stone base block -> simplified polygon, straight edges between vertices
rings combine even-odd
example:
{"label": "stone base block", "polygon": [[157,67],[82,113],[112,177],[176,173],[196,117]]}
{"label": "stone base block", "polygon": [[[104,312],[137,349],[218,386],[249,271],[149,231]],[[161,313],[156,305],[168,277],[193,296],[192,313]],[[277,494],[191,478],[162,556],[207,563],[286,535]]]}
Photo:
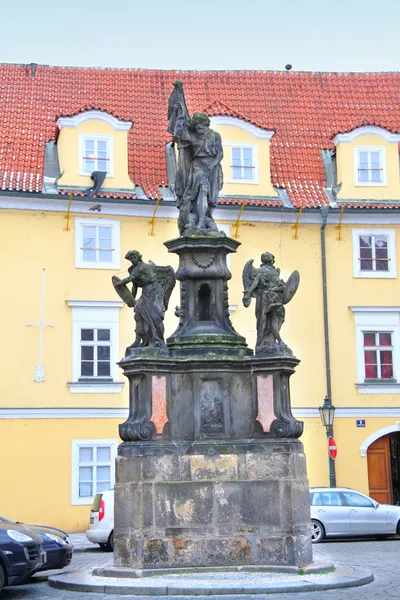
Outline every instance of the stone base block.
{"label": "stone base block", "polygon": [[267,565],[294,566],[312,563],[309,500],[305,458],[302,445],[298,440],[264,438],[250,441],[154,442],[124,443],[119,447],[115,491],[115,566],[134,568],[162,568],[194,566],[205,567],[232,565]]}

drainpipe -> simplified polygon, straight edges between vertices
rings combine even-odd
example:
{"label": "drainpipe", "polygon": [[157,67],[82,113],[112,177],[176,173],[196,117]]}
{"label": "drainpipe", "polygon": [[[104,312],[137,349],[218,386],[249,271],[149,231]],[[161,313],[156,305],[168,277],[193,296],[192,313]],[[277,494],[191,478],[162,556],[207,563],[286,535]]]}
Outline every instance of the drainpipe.
{"label": "drainpipe", "polygon": [[[326,247],[325,230],[327,223],[329,209],[329,205],[323,205],[320,210],[321,210],[322,223],[321,228],[321,248],[322,270],[323,298],[324,329],[325,347],[326,381],[327,398],[324,400],[327,404],[332,405],[331,375],[330,358],[329,332],[328,317],[327,281],[326,256]],[[329,483],[330,487],[335,487],[336,485],[335,463],[328,454],[329,462]],[[333,424],[329,427],[326,430],[327,437],[332,436],[333,438]]]}

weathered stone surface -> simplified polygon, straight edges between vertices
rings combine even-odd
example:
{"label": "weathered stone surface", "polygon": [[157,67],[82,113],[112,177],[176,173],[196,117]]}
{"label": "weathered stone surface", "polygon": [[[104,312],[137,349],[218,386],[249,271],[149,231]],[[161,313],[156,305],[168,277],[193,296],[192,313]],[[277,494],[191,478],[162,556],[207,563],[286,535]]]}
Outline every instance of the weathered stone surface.
{"label": "weathered stone surface", "polygon": [[246,479],[255,479],[282,478],[288,477],[290,468],[291,456],[283,453],[253,454],[250,453],[246,455]]}
{"label": "weathered stone surface", "polygon": [[139,460],[133,460],[125,457],[119,456],[116,459],[116,472],[115,476],[116,480],[116,483],[122,482],[123,483],[127,482],[140,481],[141,477],[140,468],[141,470],[141,464]]}
{"label": "weathered stone surface", "polygon": [[168,548],[168,542],[161,539],[145,540],[143,546],[143,553],[142,558],[144,566],[162,566],[168,564],[169,555]]}
{"label": "weathered stone surface", "polygon": [[150,483],[139,483],[135,482],[130,484],[115,484],[114,504],[115,516],[115,528],[130,527],[138,529],[138,528],[151,526],[154,522],[153,513],[153,485]]}
{"label": "weathered stone surface", "polygon": [[[308,486],[301,442],[291,440],[266,439],[244,441],[152,442],[120,445],[119,451],[123,456],[118,459],[119,478],[116,487],[115,553],[118,565],[135,568],[196,565],[200,566],[243,565],[300,565],[311,561],[311,544],[309,532]],[[137,482],[138,472],[141,480]]]}
{"label": "weathered stone surface", "polygon": [[157,483],[154,485],[155,505],[155,522],[158,527],[197,526],[208,524],[213,511],[213,488],[211,483],[190,482],[186,483],[170,482],[168,483]]}
{"label": "weathered stone surface", "polygon": [[190,480],[190,472],[189,457],[173,455],[169,455],[165,456],[146,456],[141,458],[141,473],[143,481],[149,481]]}
{"label": "weathered stone surface", "polygon": [[202,541],[199,539],[195,541],[193,540],[178,539],[180,538],[172,540],[171,558],[173,564],[183,566],[194,566],[201,563],[202,549]]}
{"label": "weathered stone surface", "polygon": [[256,525],[264,525],[272,527],[280,525],[282,518],[281,508],[279,504],[279,481],[245,481],[217,483],[215,487],[216,493],[216,517],[219,524],[225,523],[229,524],[236,523]]}
{"label": "weathered stone surface", "polygon": [[200,480],[233,480],[238,478],[238,458],[236,455],[208,456],[196,455],[194,456],[190,456],[190,468],[191,478],[193,481]]}
{"label": "weathered stone surface", "polygon": [[246,537],[242,536],[236,538],[216,539],[206,539],[203,543],[203,551],[206,563],[209,564],[230,565],[243,564],[252,564],[252,544]]}

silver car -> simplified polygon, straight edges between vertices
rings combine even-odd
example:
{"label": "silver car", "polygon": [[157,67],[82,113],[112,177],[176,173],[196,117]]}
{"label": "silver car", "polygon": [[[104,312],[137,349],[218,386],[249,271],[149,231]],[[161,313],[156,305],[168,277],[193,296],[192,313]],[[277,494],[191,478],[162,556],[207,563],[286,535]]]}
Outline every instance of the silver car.
{"label": "silver car", "polygon": [[395,534],[400,535],[400,506],[387,505],[381,504],[361,493],[351,489],[338,487],[332,488],[310,488],[310,496],[312,531],[312,543],[318,543],[326,537],[342,537],[373,536],[382,539]]}

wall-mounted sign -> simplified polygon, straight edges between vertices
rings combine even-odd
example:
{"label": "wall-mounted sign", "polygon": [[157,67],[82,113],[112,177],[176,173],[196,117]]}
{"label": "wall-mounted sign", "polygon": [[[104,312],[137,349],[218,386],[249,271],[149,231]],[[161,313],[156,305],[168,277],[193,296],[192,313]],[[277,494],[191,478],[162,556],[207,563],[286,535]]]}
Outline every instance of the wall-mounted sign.
{"label": "wall-mounted sign", "polygon": [[356,426],[359,427],[365,427],[366,422],[365,419],[357,419],[356,422]]}

